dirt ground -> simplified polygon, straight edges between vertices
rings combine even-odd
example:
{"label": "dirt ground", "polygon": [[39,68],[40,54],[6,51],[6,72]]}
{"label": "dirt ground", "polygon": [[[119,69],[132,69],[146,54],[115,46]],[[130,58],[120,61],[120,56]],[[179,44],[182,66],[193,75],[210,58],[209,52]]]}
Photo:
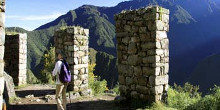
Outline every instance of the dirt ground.
{"label": "dirt ground", "polygon": [[[55,86],[49,85],[30,85],[28,86],[20,89],[16,89],[16,95],[21,98],[12,102],[12,104],[8,106],[8,110],[56,110],[56,102],[54,98],[55,98]],[[101,95],[97,96],[94,96],[77,98],[70,100],[68,97],[67,101],[68,100],[67,110],[128,110],[129,108],[120,107],[115,105],[114,102],[114,98],[116,97],[109,95]],[[47,100],[44,96],[48,95],[53,98],[51,100]]]}

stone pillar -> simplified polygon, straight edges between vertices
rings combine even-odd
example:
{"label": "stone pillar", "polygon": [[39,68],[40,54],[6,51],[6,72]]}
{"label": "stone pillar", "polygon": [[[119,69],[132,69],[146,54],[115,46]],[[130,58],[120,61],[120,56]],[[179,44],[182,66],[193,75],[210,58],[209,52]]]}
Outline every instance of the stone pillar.
{"label": "stone pillar", "polygon": [[70,84],[69,82],[69,88],[75,92],[75,93],[79,93],[82,97],[83,96],[90,94],[88,92],[88,43],[89,43],[88,39],[89,35],[89,31],[88,29],[84,29],[81,27],[67,27],[66,29],[60,30],[54,33],[54,41],[55,49],[56,53],[60,51],[63,51],[66,55],[66,59],[69,64],[71,68],[72,80]]}
{"label": "stone pillar", "polygon": [[5,0],[0,0],[0,109],[2,108],[3,90],[4,92],[4,76],[3,78],[4,70],[4,59],[3,61],[4,55],[4,50],[5,34]]}
{"label": "stone pillar", "polygon": [[14,84],[19,86],[25,84],[26,84],[27,74],[26,76],[27,70],[27,35],[26,33],[24,34],[10,34],[6,35],[5,44],[5,53],[4,57],[5,65],[5,70],[9,75],[13,77]]}
{"label": "stone pillar", "polygon": [[167,33],[169,29],[169,10],[156,6],[152,6],[154,7],[142,8],[137,10],[123,11],[119,14],[115,16],[116,24],[116,33],[118,45],[117,44],[118,67],[120,91],[121,96],[125,97],[128,99],[138,99],[147,101],[152,102],[160,101],[166,98],[168,86],[169,54],[169,42],[167,37]]}

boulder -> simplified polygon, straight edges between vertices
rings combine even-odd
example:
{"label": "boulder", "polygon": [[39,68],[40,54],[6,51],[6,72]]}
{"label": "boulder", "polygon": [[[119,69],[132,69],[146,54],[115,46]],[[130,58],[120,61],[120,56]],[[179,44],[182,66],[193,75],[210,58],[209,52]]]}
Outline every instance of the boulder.
{"label": "boulder", "polygon": [[13,79],[10,75],[5,72],[4,72],[3,76],[4,76],[5,83],[4,94],[6,102],[9,103],[9,99],[16,96],[14,88],[14,84]]}

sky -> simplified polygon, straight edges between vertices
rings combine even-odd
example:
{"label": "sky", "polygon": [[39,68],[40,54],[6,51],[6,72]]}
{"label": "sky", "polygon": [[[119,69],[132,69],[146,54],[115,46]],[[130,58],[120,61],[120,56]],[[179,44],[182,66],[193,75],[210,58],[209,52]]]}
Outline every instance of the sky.
{"label": "sky", "polygon": [[21,27],[25,29],[30,31],[35,29],[40,26],[54,20],[61,15],[65,14],[66,13],[70,10],[76,9],[77,8],[81,6],[86,4],[98,6],[108,6],[106,7],[114,6],[123,1],[130,1],[128,0],[6,0],[6,27]]}

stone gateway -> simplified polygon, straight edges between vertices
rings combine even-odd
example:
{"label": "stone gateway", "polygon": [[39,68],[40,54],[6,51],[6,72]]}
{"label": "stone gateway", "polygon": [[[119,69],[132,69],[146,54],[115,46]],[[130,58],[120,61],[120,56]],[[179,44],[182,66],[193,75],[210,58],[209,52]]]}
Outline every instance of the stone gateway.
{"label": "stone gateway", "polygon": [[163,8],[158,6],[153,6],[151,7],[143,8],[136,10],[123,11],[119,14],[115,16],[116,25],[117,47],[118,66],[119,82],[119,87],[120,93],[122,97],[126,97],[128,99],[138,99],[153,102],[165,100],[167,95],[168,83],[169,75],[168,77],[169,65],[169,41],[167,37],[167,33],[169,29],[169,10]]}
{"label": "stone gateway", "polygon": [[60,51],[61,49],[66,55],[66,59],[70,66],[70,70],[72,75],[72,80],[69,84],[69,88],[76,93],[78,93],[82,96],[84,96],[89,95],[88,86],[88,45],[89,41],[88,40],[89,34],[89,30],[81,27],[76,27],[72,26],[74,27],[68,27],[62,30],[55,32],[54,37],[54,41],[55,49],[56,53]]}
{"label": "stone gateway", "polygon": [[5,70],[11,77],[12,75],[15,85],[19,86],[27,83],[26,79],[27,79],[27,44],[27,34],[25,33],[23,34],[20,33],[16,34],[6,34],[5,47],[5,53],[4,57],[5,65]]}

